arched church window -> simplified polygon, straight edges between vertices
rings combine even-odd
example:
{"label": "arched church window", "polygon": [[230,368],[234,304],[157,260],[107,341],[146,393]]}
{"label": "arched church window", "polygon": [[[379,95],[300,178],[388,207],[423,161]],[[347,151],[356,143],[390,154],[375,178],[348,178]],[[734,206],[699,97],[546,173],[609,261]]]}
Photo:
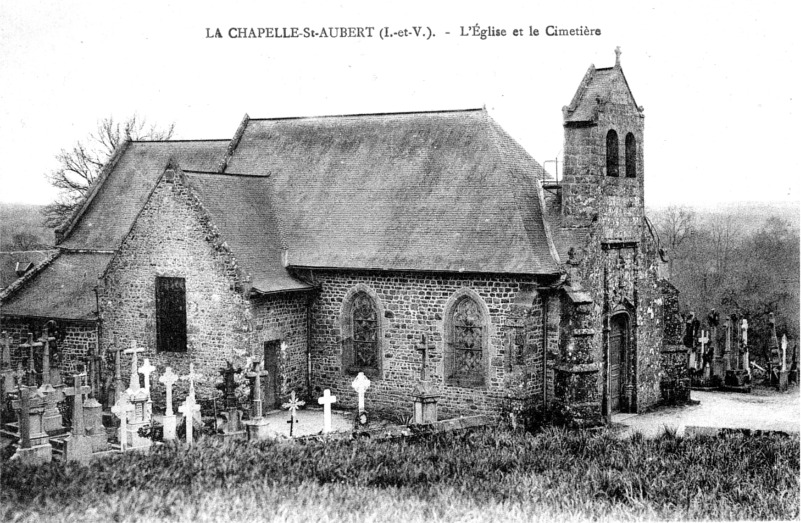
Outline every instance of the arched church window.
{"label": "arched church window", "polygon": [[343,369],[346,374],[354,374],[362,372],[372,378],[379,377],[381,364],[380,351],[381,327],[381,313],[373,292],[362,285],[358,285],[348,293],[343,303],[341,322],[341,331],[343,343]]}
{"label": "arched church window", "polygon": [[475,299],[468,295],[463,295],[452,306],[447,317],[447,334],[448,340],[446,358],[446,379],[449,384],[467,387],[477,387],[484,386],[485,382],[487,351],[487,330],[486,319],[483,309]]}
{"label": "arched church window", "polygon": [[627,133],[625,141],[625,159],[626,177],[633,178],[637,177],[637,146],[635,136],[631,133]]}
{"label": "arched church window", "polygon": [[619,144],[617,132],[611,129],[607,134],[606,141],[606,172],[607,176],[612,176],[616,177],[619,176]]}
{"label": "arched church window", "polygon": [[353,298],[352,315],[354,359],[354,366],[360,368],[376,368],[378,357],[377,353],[378,339],[378,317],[373,300],[365,293],[359,293]]}

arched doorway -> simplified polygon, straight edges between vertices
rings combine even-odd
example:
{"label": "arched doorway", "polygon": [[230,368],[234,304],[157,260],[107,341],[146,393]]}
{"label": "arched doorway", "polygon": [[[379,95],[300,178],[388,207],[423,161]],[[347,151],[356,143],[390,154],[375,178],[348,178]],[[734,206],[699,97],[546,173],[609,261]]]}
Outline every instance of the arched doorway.
{"label": "arched doorway", "polygon": [[618,313],[611,317],[610,321],[609,342],[609,377],[610,381],[609,390],[611,412],[618,412],[626,406],[625,395],[625,387],[627,383],[628,354],[629,350],[629,326],[628,313]]}

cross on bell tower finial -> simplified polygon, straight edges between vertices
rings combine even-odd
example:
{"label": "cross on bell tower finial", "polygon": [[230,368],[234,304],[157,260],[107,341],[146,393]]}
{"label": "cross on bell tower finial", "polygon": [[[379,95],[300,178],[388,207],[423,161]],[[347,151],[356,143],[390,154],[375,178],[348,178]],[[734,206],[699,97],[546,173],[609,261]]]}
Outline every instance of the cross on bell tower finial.
{"label": "cross on bell tower finial", "polygon": [[618,67],[620,66],[620,56],[622,52],[619,46],[618,45],[615,49],[616,61],[615,66]]}

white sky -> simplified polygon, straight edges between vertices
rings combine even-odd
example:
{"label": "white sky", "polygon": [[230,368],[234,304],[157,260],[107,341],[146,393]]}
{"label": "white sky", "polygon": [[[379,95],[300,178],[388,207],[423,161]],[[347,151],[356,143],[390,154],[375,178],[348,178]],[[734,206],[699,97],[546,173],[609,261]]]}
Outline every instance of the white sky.
{"label": "white sky", "polygon": [[[622,65],[638,104],[645,106],[645,153],[646,203],[708,205],[738,201],[799,201],[799,135],[796,122],[799,48],[793,3],[757,2],[558,2],[537,5],[482,2],[480,7],[462,3],[435,9],[435,2],[394,2],[390,9],[366,2],[296,2],[277,9],[264,2],[214,3],[141,2],[42,2],[2,0],[0,12],[0,201],[44,204],[56,196],[43,177],[56,166],[54,155],[95,129],[98,119],[111,115],[122,119],[135,112],[154,123],[176,122],[176,139],[230,138],[244,114],[263,117],[453,109],[486,106],[492,116],[541,163],[562,153],[561,107],[568,104],[590,62],[600,67],[613,66],[615,45],[623,48]],[[437,35],[429,41],[397,39],[206,40],[206,28],[285,26],[344,26],[430,26]],[[476,24],[506,28],[540,28],[541,36],[479,39],[458,36],[460,27]],[[545,26],[601,28],[602,37],[546,37]]]}

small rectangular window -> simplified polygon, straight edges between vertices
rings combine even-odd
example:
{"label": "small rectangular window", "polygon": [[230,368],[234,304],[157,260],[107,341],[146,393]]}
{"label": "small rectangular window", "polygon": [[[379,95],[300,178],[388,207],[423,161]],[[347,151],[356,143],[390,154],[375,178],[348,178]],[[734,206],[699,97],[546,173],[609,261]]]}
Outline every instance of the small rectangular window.
{"label": "small rectangular window", "polygon": [[157,350],[161,352],[187,352],[186,304],[185,278],[157,277],[155,286],[156,294]]}

